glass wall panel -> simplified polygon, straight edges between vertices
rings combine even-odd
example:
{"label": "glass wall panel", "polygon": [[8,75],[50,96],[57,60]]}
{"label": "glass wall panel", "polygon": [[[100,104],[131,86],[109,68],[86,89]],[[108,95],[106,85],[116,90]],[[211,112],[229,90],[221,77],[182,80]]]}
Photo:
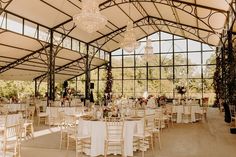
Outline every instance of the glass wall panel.
{"label": "glass wall panel", "polygon": [[154,55],[156,53],[160,53],[160,41],[154,41],[155,42],[152,42],[153,49]]}
{"label": "glass wall panel", "polygon": [[112,56],[112,67],[122,67],[122,56]]}
{"label": "glass wall panel", "polygon": [[140,66],[146,66],[146,63],[142,58],[143,55],[135,55],[135,62],[137,67]]}
{"label": "glass wall panel", "polygon": [[203,66],[203,78],[213,78],[214,76],[214,74],[216,66],[214,65],[210,65],[206,66]]}
{"label": "glass wall panel", "polygon": [[186,52],[187,50],[187,44],[186,40],[175,40],[174,43],[174,52]]}
{"label": "glass wall panel", "polygon": [[173,67],[172,66],[170,67],[161,67],[161,79],[173,79]]}
{"label": "glass wall panel", "polygon": [[[155,33],[149,36],[148,38],[152,40],[159,40],[159,32],[158,32],[156,33]],[[144,41],[146,41],[145,39]]]}
{"label": "glass wall panel", "polygon": [[113,78],[118,79],[122,79],[122,69],[120,68],[113,68],[112,70],[112,74]]}
{"label": "glass wall panel", "polygon": [[134,79],[134,68],[123,68],[124,73],[123,77],[124,75],[124,79]]}
{"label": "glass wall panel", "polygon": [[154,95],[160,94],[160,80],[150,80],[149,78],[148,83],[148,93],[157,93]]}
{"label": "glass wall panel", "polygon": [[129,96],[127,97],[134,96],[134,80],[125,80],[123,81],[124,87],[123,86],[124,94],[124,95]]}
{"label": "glass wall panel", "polygon": [[171,40],[167,40],[169,41],[161,41],[161,53],[168,53],[169,51],[169,53],[173,52],[173,41]]}
{"label": "glass wall panel", "polygon": [[[113,79],[115,86],[113,86],[114,92],[119,92],[128,97],[142,97],[145,90],[150,94],[157,95],[165,95],[170,98],[179,96],[175,89],[177,85],[182,85],[186,87],[187,90],[186,97],[194,97],[200,99],[203,97],[209,97],[212,103],[214,99],[214,89],[211,87],[215,69],[215,48],[198,42],[169,34],[161,32],[161,34],[155,34],[151,35],[152,44],[154,48],[155,58],[151,61],[147,63],[142,58],[147,38],[142,39],[140,48],[136,50],[134,54],[133,53],[129,54],[125,52],[122,59],[122,50],[120,49],[112,53]],[[100,80],[103,77],[99,76]]]}
{"label": "glass wall panel", "polygon": [[161,80],[161,94],[165,94],[167,96],[168,94],[168,97],[172,97],[173,99],[173,80]]}
{"label": "glass wall panel", "polygon": [[103,80],[102,81],[106,80],[106,74],[107,76],[106,69],[99,69],[99,80]]}
{"label": "glass wall panel", "polygon": [[173,37],[173,35],[168,33],[162,32],[161,32],[160,36],[161,34],[161,40],[171,40]]}
{"label": "glass wall panel", "polygon": [[98,78],[98,69],[94,69],[96,70],[92,70],[90,74],[91,80],[97,80]]}
{"label": "glass wall panel", "polygon": [[191,65],[196,65],[201,64],[201,52],[196,52],[198,53],[189,53],[188,56],[188,64]]}
{"label": "glass wall panel", "polygon": [[35,38],[37,37],[37,25],[33,23],[26,20],[24,22],[24,35],[25,35]]}
{"label": "glass wall panel", "polygon": [[203,52],[203,64],[216,64],[216,56],[215,52],[211,51],[209,52]]}
{"label": "glass wall panel", "polygon": [[187,66],[175,66],[175,78],[187,78]]}
{"label": "glass wall panel", "polygon": [[122,49],[118,49],[118,50],[112,52],[112,54],[113,56],[118,55],[122,55]]}
{"label": "glass wall panel", "polygon": [[208,50],[213,50],[213,47],[210,46],[206,44],[202,44],[203,48],[203,51]]}
{"label": "glass wall panel", "polygon": [[113,93],[116,93],[114,94],[118,96],[122,95],[122,80],[113,80]]}
{"label": "glass wall panel", "polygon": [[135,72],[136,79],[146,79],[146,68],[137,68],[136,67]]}
{"label": "glass wall panel", "polygon": [[192,40],[188,40],[188,51],[201,51],[201,44],[202,43],[198,42]]}
{"label": "glass wall panel", "polygon": [[102,95],[104,95],[104,91],[106,86],[106,81],[100,81],[99,79],[99,93]]}
{"label": "glass wall panel", "polygon": [[210,93],[214,92],[213,79],[203,79],[203,92],[206,93]]}
{"label": "glass wall panel", "polygon": [[21,34],[23,30],[23,21],[22,19],[10,14],[7,14],[7,29],[17,33],[20,33]]}
{"label": "glass wall panel", "polygon": [[144,48],[146,45],[146,39],[145,42],[140,42],[140,47],[139,48],[135,50],[135,54],[143,54],[144,52]]}
{"label": "glass wall panel", "polygon": [[191,78],[201,78],[201,68],[202,70],[201,66],[188,66],[188,77]]}
{"label": "glass wall panel", "polygon": [[80,47],[78,46],[80,46],[80,42],[77,40],[72,39],[72,50],[79,51],[80,51]]}
{"label": "glass wall panel", "polygon": [[174,53],[174,64],[177,65],[187,65],[187,53]]}
{"label": "glass wall panel", "polygon": [[200,79],[189,79],[188,82],[188,91],[191,93],[201,93],[202,89],[202,80]]}
{"label": "glass wall panel", "polygon": [[161,54],[161,65],[165,66],[166,65],[173,65],[173,54]]}
{"label": "glass wall panel", "polygon": [[133,67],[134,65],[134,55],[130,55],[128,56],[123,56],[124,64],[123,62],[124,66],[125,67]]}
{"label": "glass wall panel", "polygon": [[155,54],[152,59],[154,59],[152,61],[147,64],[150,66],[160,66],[160,54]]}
{"label": "glass wall panel", "polygon": [[146,80],[135,80],[135,96],[140,95],[142,96],[145,90],[146,91],[147,91],[147,87],[146,84],[147,84]]}
{"label": "glass wall panel", "polygon": [[149,67],[148,70],[148,79],[160,79],[160,67]]}

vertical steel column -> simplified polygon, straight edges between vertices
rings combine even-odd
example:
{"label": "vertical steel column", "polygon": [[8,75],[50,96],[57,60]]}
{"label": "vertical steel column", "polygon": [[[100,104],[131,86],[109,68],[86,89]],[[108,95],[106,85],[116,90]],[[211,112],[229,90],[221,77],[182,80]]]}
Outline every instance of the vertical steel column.
{"label": "vertical steel column", "polygon": [[[109,62],[108,67],[109,65],[109,70],[112,74],[112,60],[111,53],[109,53]],[[111,93],[112,91],[112,87],[111,85],[110,91]],[[110,95],[110,99],[112,99],[112,95]],[[112,81],[114,80],[111,78],[109,78],[113,80]],[[113,83],[111,83],[112,86]]]}
{"label": "vertical steel column", "polygon": [[[55,91],[55,59],[53,47],[53,30],[51,30],[50,33],[50,48],[48,60],[48,69],[49,67],[48,72],[48,100],[50,100],[54,101],[55,99],[55,93],[54,95]],[[48,104],[49,106],[49,101]]]}
{"label": "vertical steel column", "polygon": [[86,44],[86,54],[87,52],[86,56],[86,60],[85,71],[85,102],[84,101],[85,105],[88,105],[85,103],[91,101],[90,100],[90,72],[89,57],[89,46],[90,45]]}
{"label": "vertical steel column", "polygon": [[35,93],[35,97],[39,96],[38,95],[37,80],[35,78],[34,82],[35,80],[35,89],[34,87]]}
{"label": "vertical steel column", "polygon": [[78,81],[78,77],[75,78],[76,84],[76,85],[75,89],[76,87],[75,91],[76,89],[76,93],[77,95],[78,87],[77,83]]}

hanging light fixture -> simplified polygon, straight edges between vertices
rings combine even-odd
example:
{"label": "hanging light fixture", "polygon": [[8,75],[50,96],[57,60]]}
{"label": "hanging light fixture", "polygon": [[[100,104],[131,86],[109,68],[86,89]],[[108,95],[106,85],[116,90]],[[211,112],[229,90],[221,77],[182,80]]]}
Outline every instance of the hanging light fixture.
{"label": "hanging light fixture", "polygon": [[[124,37],[121,43],[121,48],[127,52],[130,53],[136,49],[139,48],[140,44],[137,40],[136,37],[133,26],[133,22],[129,20],[127,24],[126,31],[124,34]],[[129,5],[129,17],[131,17],[130,14],[130,2]]]}
{"label": "hanging light fixture", "polygon": [[107,23],[107,21],[106,17],[101,14],[99,10],[99,4],[97,0],[83,0],[82,3],[82,9],[80,14],[76,14],[73,18],[74,23],[81,29],[89,33],[92,33],[98,31],[98,30],[103,28]]}
{"label": "hanging light fixture", "polygon": [[155,58],[154,56],[152,43],[151,39],[147,39],[145,49],[144,47],[144,52],[143,59],[144,61],[149,62],[153,61]]}
{"label": "hanging light fixture", "polygon": [[136,49],[139,48],[140,44],[141,43],[137,42],[135,34],[133,27],[133,22],[131,21],[129,21],[126,28],[126,32],[124,34],[124,38],[122,42],[121,43],[121,48],[127,52],[130,53]]}
{"label": "hanging light fixture", "polygon": [[[152,43],[151,39],[148,39],[147,37],[146,45],[144,49],[144,53],[143,58],[144,61],[149,62],[153,61],[155,58],[154,56]],[[148,36],[149,34],[149,25],[148,27]],[[149,19],[148,22],[149,24]]]}

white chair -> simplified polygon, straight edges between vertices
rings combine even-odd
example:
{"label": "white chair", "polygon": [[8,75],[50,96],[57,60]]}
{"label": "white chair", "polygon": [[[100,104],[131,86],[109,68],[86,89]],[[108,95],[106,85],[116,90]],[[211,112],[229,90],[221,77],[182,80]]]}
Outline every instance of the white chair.
{"label": "white chair", "polygon": [[173,106],[171,105],[166,105],[166,114],[169,119],[170,123],[171,121],[172,127],[174,126],[173,123],[177,121],[177,112],[175,111],[173,111]]}
{"label": "white chair", "polygon": [[191,115],[191,106],[183,106],[182,120],[182,123],[184,119],[185,121],[187,118],[187,122],[192,122]]}
{"label": "white chair", "polygon": [[111,117],[113,118],[107,118],[105,119],[106,123],[106,135],[104,149],[104,156],[106,157],[107,155],[109,146],[120,146],[121,148],[121,153],[123,157],[125,156],[124,151],[124,140],[123,136],[124,128],[124,120],[119,118],[115,118]]}
{"label": "white chair", "polygon": [[[156,139],[157,137],[158,140],[160,150],[161,148],[161,128],[162,128],[161,124],[161,120],[157,114],[155,112],[154,121],[154,125],[153,134],[155,140]],[[154,142],[156,141],[154,140]]]}
{"label": "white chair", "polygon": [[[152,152],[154,149],[153,137],[154,125],[154,118],[153,114],[152,116],[148,115],[150,116],[145,116],[142,120],[143,123],[142,128],[143,128],[142,132],[138,132],[134,134],[134,142],[137,138],[138,142],[138,146],[139,150],[143,151],[142,152],[142,157],[144,157],[144,153],[145,149],[149,146],[150,143],[151,145]],[[151,124],[151,119],[153,119],[152,122]]]}
{"label": "white chair", "polygon": [[0,137],[1,146],[0,156],[3,157],[16,157],[17,155],[20,156],[21,150],[20,152],[21,146],[20,148],[21,134],[21,125],[19,121],[18,123],[9,125],[6,124],[5,128],[4,129],[4,135]]}
{"label": "white chair", "polygon": [[153,97],[149,99],[148,98],[147,107],[154,108],[156,107],[156,101],[154,97]]}
{"label": "white chair", "polygon": [[36,106],[36,111],[37,117],[38,127],[41,121],[44,121],[44,124],[46,124],[46,122],[48,115],[46,112],[42,112],[40,111],[40,107],[38,106]]}
{"label": "white chair", "polygon": [[26,111],[26,116],[24,120],[23,121],[23,126],[22,130],[23,128],[23,133],[25,138],[28,137],[34,137],[33,132],[34,134],[34,128],[33,123],[34,125],[34,119],[35,107],[33,106],[29,107],[28,107]]}

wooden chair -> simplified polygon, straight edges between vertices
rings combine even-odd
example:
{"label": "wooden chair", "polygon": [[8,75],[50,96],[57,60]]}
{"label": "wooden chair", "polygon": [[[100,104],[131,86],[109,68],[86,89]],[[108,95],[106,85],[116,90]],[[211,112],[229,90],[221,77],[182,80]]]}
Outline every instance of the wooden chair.
{"label": "wooden chair", "polygon": [[6,125],[4,130],[4,134],[3,137],[0,138],[1,146],[2,144],[2,149],[0,153],[0,156],[3,157],[14,157],[18,156],[20,157],[20,153],[21,153],[20,149],[21,149],[20,145],[21,137],[21,123],[19,122],[15,124]]}
{"label": "wooden chair", "polygon": [[9,112],[7,106],[3,106],[1,107],[0,108],[0,114],[5,115],[7,115]]}
{"label": "wooden chair", "polygon": [[207,119],[208,104],[209,98],[207,97],[203,98],[202,99],[202,112],[203,116],[205,119],[206,121]]}
{"label": "wooden chair", "polygon": [[[76,146],[77,149],[81,148],[81,152],[83,152],[83,148],[85,147],[85,143],[89,148],[90,142],[90,138],[92,138],[88,135],[82,135],[78,134],[78,127],[77,122],[76,124],[77,118],[73,115],[65,115],[65,129],[66,139],[67,145],[66,143],[67,150],[68,150],[70,146]],[[76,151],[79,152],[79,150]]]}
{"label": "wooden chair", "polygon": [[32,107],[28,107],[26,111],[26,116],[23,122],[23,133],[25,138],[28,137],[34,137],[34,125],[33,127],[34,123],[34,118],[35,110],[35,106],[30,106]]}
{"label": "wooden chair", "polygon": [[40,107],[38,106],[36,106],[36,111],[37,117],[38,127],[41,121],[44,121],[44,124],[46,124],[46,122],[48,115],[46,112],[42,112],[40,111]]}
{"label": "wooden chair", "polygon": [[182,120],[182,123],[185,118],[186,120],[187,118],[188,122],[192,122],[191,117],[191,106],[183,106]]}
{"label": "wooden chair", "polygon": [[124,140],[123,136],[124,128],[124,120],[120,118],[116,118],[112,117],[111,118],[107,118],[105,119],[106,123],[106,135],[104,149],[104,156],[106,157],[107,155],[109,146],[121,146],[121,153],[123,157],[125,156],[124,151]]}
{"label": "wooden chair", "polygon": [[[159,147],[161,150],[161,134],[162,126],[161,119],[158,114],[159,113],[155,113],[154,120],[154,127],[153,131],[154,139],[157,138],[159,143]],[[155,143],[155,140],[154,141]]]}
{"label": "wooden chair", "polygon": [[[78,127],[80,126],[76,125],[74,132],[74,134],[77,136],[75,136],[76,152],[76,157],[78,157],[78,154],[81,153],[81,154],[83,153],[85,148],[88,149],[92,150],[91,149],[91,136],[89,135],[83,135],[79,133],[78,132]],[[73,135],[72,136],[73,138]]]}
{"label": "wooden chair", "polygon": [[144,153],[146,148],[150,145],[151,145],[152,152],[154,149],[154,143],[153,136],[154,124],[150,125],[150,119],[152,119],[152,117],[154,121],[154,118],[155,117],[149,116],[145,116],[142,120],[143,123],[142,128],[143,128],[142,132],[137,132],[139,133],[134,134],[134,139],[138,139],[138,149],[142,151],[142,157],[144,157]]}

